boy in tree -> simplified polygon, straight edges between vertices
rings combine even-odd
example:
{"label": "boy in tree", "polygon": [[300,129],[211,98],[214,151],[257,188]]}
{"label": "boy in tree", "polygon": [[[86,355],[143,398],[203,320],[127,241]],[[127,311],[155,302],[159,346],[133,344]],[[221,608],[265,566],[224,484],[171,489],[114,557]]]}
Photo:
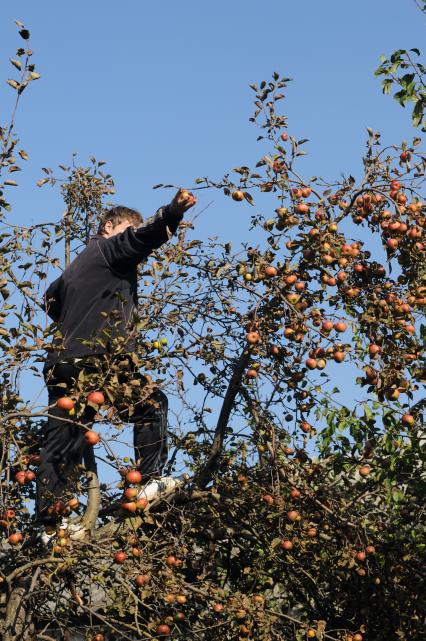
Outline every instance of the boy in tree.
{"label": "boy in tree", "polygon": [[[97,234],[91,238],[85,248],[49,287],[46,293],[45,308],[51,319],[56,322],[60,333],[60,339],[54,340],[46,360],[43,371],[49,395],[49,406],[53,405],[72,388],[81,371],[92,373],[111,348],[106,337],[121,341],[120,356],[125,357],[135,350],[136,337],[132,324],[134,312],[137,307],[137,266],[172,237],[187,210],[196,204],[196,199],[189,191],[179,190],[170,204],[159,209],[155,215],[144,222],[137,211],[119,205],[105,212],[101,218]],[[39,522],[53,525],[58,519],[59,505],[69,486],[68,473],[79,464],[90,446],[86,442],[83,429],[72,422],[62,420],[69,415],[55,405],[50,409],[37,477],[36,517]],[[136,405],[135,412],[130,419],[134,426],[135,459],[144,480],[158,479],[167,459],[167,396],[157,389],[148,400]],[[176,481],[171,476],[147,484],[141,494],[150,499],[157,490],[175,486]],[[88,406],[86,412],[79,422],[89,426],[93,421],[95,412]],[[132,371],[132,377],[143,377],[137,369]],[[133,363],[129,358],[129,369]]]}

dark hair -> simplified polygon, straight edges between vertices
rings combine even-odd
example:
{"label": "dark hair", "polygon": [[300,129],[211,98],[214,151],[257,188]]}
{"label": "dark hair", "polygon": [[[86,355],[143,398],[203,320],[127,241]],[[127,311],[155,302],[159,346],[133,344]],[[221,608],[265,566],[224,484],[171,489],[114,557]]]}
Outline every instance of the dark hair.
{"label": "dark hair", "polygon": [[114,227],[127,220],[138,226],[142,223],[142,216],[138,211],[124,206],[115,206],[109,209],[102,214],[99,221],[98,234],[102,234],[105,230],[105,224],[109,221],[111,221]]}

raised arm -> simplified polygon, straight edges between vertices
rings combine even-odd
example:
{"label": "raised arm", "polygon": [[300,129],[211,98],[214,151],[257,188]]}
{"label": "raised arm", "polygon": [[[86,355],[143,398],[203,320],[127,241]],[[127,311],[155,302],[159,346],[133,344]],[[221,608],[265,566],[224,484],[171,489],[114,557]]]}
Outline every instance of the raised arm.
{"label": "raised arm", "polygon": [[186,191],[180,190],[170,204],[159,209],[156,214],[145,221],[138,228],[128,227],[124,232],[100,241],[100,248],[109,264],[113,266],[121,266],[127,262],[139,263],[171,238],[176,231],[185,211],[195,204],[196,198]]}

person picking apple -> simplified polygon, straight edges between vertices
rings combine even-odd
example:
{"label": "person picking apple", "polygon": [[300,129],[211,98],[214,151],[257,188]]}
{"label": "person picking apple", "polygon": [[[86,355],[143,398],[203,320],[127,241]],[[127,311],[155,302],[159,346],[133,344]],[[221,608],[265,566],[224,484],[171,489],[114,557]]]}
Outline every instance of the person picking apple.
{"label": "person picking apple", "polygon": [[[122,206],[114,206],[100,217],[98,232],[58,278],[51,283],[46,292],[43,306],[48,315],[56,323],[60,337],[55,336],[48,352],[43,370],[48,392],[50,410],[43,436],[44,443],[37,475],[36,520],[45,525],[54,524],[60,517],[52,507],[60,503],[69,488],[68,474],[80,463],[88,448],[92,448],[97,439],[84,438],[87,433],[69,419],[74,410],[72,400],[67,397],[81,371],[96,371],[103,355],[110,353],[109,340],[117,338],[123,342],[121,357],[135,351],[137,335],[132,325],[134,313],[137,307],[137,268],[150,254],[168,241],[176,231],[183,216],[198,201],[190,191],[180,189],[169,204],[159,209],[156,214],[144,222],[138,211]],[[144,487],[144,497],[148,497],[162,486],[173,487],[177,480],[170,477],[160,477],[167,458],[167,396],[157,389],[149,400],[138,404],[133,415],[135,459],[143,479],[153,482]],[[96,411],[89,405],[79,422],[90,428]],[[132,378],[138,376],[144,380],[143,375],[138,371],[132,371]],[[96,467],[94,456],[90,456],[92,467]],[[102,401],[102,394],[96,400]]]}

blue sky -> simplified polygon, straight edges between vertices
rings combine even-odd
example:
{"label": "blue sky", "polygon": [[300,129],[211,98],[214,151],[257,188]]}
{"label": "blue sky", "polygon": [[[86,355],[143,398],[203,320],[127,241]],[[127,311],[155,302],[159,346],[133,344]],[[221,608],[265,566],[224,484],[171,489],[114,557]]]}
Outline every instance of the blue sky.
{"label": "blue sky", "polygon": [[[57,220],[64,209],[56,189],[35,187],[43,166],[55,168],[59,163],[69,164],[74,151],[83,165],[91,154],[108,162],[107,167],[116,180],[116,201],[139,209],[147,217],[172,196],[152,189],[153,184],[169,182],[190,187],[197,176],[217,178],[236,165],[253,165],[267,150],[255,140],[258,132],[248,120],[253,110],[250,83],[268,80],[274,70],[295,80],[288,87],[284,110],[289,119],[289,132],[297,138],[308,138],[308,155],[300,164],[301,175],[337,178],[343,173],[360,176],[367,126],[381,132],[383,143],[398,143],[414,136],[409,112],[381,93],[380,82],[374,75],[381,53],[389,54],[397,48],[423,47],[426,17],[415,7],[414,0],[360,0],[356,2],[297,0],[270,0],[266,3],[250,0],[216,0],[212,2],[123,0],[119,3],[105,0],[63,2],[22,0],[2,6],[0,78],[15,77],[8,59],[22,42],[12,21],[19,18],[31,31],[34,60],[41,77],[24,95],[15,126],[30,159],[19,176],[20,188],[9,191],[13,206],[12,221],[22,225]],[[200,208],[214,201],[198,220],[195,236],[202,239],[214,234],[226,240],[248,240],[250,217],[255,212],[270,216],[265,202],[257,202],[254,211],[248,204],[237,204],[217,192],[200,192]],[[7,121],[14,95],[4,81],[0,86],[1,122]]]}
{"label": "blue sky", "polygon": [[[41,174],[41,167],[70,162],[73,151],[84,164],[90,154],[106,160],[117,185],[116,201],[139,208],[147,216],[170,197],[152,189],[153,184],[161,182],[188,185],[199,175],[217,177],[236,165],[253,163],[266,149],[255,142],[257,130],[247,121],[252,112],[252,92],[247,85],[269,78],[274,69],[294,79],[288,88],[285,110],[289,118],[289,133],[310,139],[300,171],[307,177],[320,174],[333,179],[343,172],[359,176],[366,126],[381,131],[385,142],[398,142],[413,135],[409,115],[392,99],[382,95],[379,80],[372,75],[382,53],[389,53],[398,48],[422,47],[426,17],[417,10],[413,0],[359,0],[352,3],[330,0],[321,3],[305,0],[271,0],[266,4],[249,0],[203,2],[163,0],[156,2],[131,0],[60,3],[47,0],[40,3],[24,0],[2,6],[0,78],[8,78],[13,70],[8,61],[21,41],[12,22],[16,17],[31,29],[34,58],[42,77],[24,97],[16,127],[32,160],[19,177],[23,189],[13,190],[16,222],[24,223],[56,219],[63,209],[56,191],[32,187]],[[199,222],[200,237],[214,233],[241,239],[241,227],[247,228],[252,209],[247,205],[237,205],[216,192],[203,192],[200,204],[215,201]],[[12,91],[5,83],[0,90],[3,121],[12,103]]]}

